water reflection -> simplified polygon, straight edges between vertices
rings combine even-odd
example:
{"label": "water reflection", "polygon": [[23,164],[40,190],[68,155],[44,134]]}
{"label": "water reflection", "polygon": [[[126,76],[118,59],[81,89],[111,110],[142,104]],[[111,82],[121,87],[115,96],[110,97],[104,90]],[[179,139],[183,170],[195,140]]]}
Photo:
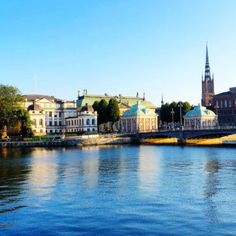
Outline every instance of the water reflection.
{"label": "water reflection", "polygon": [[210,221],[217,222],[218,220],[217,206],[214,200],[214,197],[218,192],[220,188],[220,182],[218,176],[218,172],[220,168],[219,162],[220,161],[212,159],[214,160],[209,159],[211,160],[207,160],[205,164],[206,178],[206,182],[204,194],[205,196],[207,205],[207,209],[206,213],[207,217]]}
{"label": "water reflection", "polygon": [[26,157],[31,154],[30,150],[24,149],[10,149],[2,148],[0,151],[1,155],[0,174],[0,213],[12,212],[17,210],[25,206],[21,204],[23,200],[21,196],[24,190],[24,186],[28,178],[28,175],[30,171],[28,167],[27,161],[20,159]]}
{"label": "water reflection", "polygon": [[58,166],[56,160],[56,150],[52,150],[42,149],[39,148],[34,150],[31,154],[32,157],[30,163],[30,171],[29,175],[28,180],[32,193],[37,195],[46,196],[47,194],[47,198],[50,198],[50,193],[52,193],[56,184],[57,178],[57,170]]}
{"label": "water reflection", "polygon": [[139,162],[138,172],[139,176],[139,187],[143,192],[143,193],[148,195],[152,192],[157,192],[159,188],[160,182],[159,184],[160,168],[160,158],[159,153],[152,149],[144,147],[141,147],[138,154]]}

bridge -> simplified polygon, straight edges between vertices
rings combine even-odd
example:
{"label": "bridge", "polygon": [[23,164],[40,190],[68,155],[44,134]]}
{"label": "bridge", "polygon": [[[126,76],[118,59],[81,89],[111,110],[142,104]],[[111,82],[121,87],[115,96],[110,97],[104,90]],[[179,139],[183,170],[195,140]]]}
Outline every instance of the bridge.
{"label": "bridge", "polygon": [[149,139],[154,138],[152,139],[159,138],[177,138],[179,144],[180,143],[185,143],[185,140],[190,139],[204,138],[207,139],[213,138],[222,137],[234,134],[236,134],[236,127],[231,127],[233,128],[221,128],[207,129],[203,129],[183,130],[185,129],[179,130],[164,130],[148,132],[138,133],[138,138],[141,139]]}

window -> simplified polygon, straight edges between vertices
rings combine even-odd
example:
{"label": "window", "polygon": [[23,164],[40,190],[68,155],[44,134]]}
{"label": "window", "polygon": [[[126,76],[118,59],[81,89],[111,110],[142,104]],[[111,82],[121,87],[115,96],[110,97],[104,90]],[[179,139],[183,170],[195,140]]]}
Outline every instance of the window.
{"label": "window", "polygon": [[[49,121],[49,126],[52,126],[52,121]],[[51,133],[51,130],[50,131]]]}
{"label": "window", "polygon": [[88,118],[86,121],[86,125],[90,125],[90,120]]}
{"label": "window", "polygon": [[37,124],[37,120],[35,118],[33,121],[33,124],[36,128]]}
{"label": "window", "polygon": [[227,108],[228,104],[227,105],[227,100],[225,100],[224,105],[225,108]]}
{"label": "window", "polygon": [[59,112],[59,117],[61,117],[61,112]]}
{"label": "window", "polygon": [[228,102],[230,109],[232,107],[232,103],[230,99]]}
{"label": "window", "polygon": [[59,126],[63,125],[62,124],[60,120],[59,122]]}
{"label": "window", "polygon": [[56,122],[55,120],[54,125],[57,126],[57,121]]}
{"label": "window", "polygon": [[220,103],[220,108],[223,108],[223,100],[221,100]]}
{"label": "window", "polygon": [[92,125],[95,125],[95,119],[92,119]]}
{"label": "window", "polygon": [[43,127],[43,119],[40,119],[39,123],[41,127],[42,125]]}
{"label": "window", "polygon": [[50,110],[49,115],[49,117],[52,117],[52,112]]}

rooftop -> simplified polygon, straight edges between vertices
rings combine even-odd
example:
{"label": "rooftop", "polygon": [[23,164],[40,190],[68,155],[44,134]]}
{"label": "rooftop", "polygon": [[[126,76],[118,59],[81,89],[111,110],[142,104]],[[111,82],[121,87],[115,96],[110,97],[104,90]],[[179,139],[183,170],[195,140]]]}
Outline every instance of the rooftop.
{"label": "rooftop", "polygon": [[183,117],[186,118],[201,117],[214,117],[216,116],[214,112],[199,104],[199,105],[194,107],[193,109],[186,113],[187,114]]}

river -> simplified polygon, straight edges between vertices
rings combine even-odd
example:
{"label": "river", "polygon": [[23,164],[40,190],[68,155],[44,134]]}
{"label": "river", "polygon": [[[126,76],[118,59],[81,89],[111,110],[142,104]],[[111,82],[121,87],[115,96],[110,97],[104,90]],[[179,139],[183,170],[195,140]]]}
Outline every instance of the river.
{"label": "river", "polygon": [[150,146],[128,146],[119,146],[94,147],[79,149],[47,149],[43,148],[23,149],[0,149],[0,235],[157,235],[236,235],[236,148],[212,147]]}

